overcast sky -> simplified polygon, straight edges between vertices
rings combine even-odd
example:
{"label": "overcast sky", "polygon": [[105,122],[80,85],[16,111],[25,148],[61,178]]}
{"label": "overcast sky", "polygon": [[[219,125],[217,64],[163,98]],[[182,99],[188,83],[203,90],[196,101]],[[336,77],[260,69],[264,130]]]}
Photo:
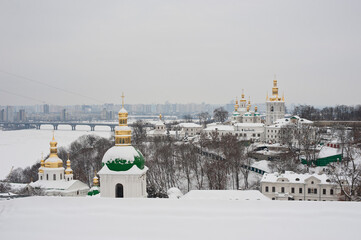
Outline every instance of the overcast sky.
{"label": "overcast sky", "polygon": [[240,94],[243,88],[253,102],[260,103],[265,101],[267,91],[271,93],[273,76],[276,72],[281,94],[285,94],[286,102],[317,105],[361,104],[361,1],[333,0],[292,1],[220,0],[216,1],[178,0],[150,1],[62,0],[29,0],[25,1],[0,0],[0,105],[47,104],[79,104],[120,103],[122,90],[126,96],[126,103],[162,103],[166,101],[173,103],[227,103]]}

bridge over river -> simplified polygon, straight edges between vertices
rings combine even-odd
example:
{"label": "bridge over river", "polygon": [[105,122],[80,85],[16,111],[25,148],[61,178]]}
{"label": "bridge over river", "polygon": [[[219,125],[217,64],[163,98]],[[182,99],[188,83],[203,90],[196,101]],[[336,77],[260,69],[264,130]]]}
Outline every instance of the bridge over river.
{"label": "bridge over river", "polygon": [[[95,131],[95,127],[98,126],[108,126],[110,130],[110,131],[114,131],[115,127],[118,126],[118,123],[87,122],[73,122],[61,121],[53,122],[55,121],[47,122],[43,121],[33,122],[4,122],[0,121],[0,126],[4,127],[4,128],[25,129],[23,128],[28,129],[33,128],[40,129],[42,125],[52,125],[54,129],[54,130],[58,130],[58,126],[62,125],[66,125],[71,126],[72,130],[76,130],[77,125],[78,126],[89,126],[91,131]],[[145,123],[145,127],[152,127],[153,125],[149,123]],[[128,124],[128,126],[132,127],[134,125],[132,124]]]}

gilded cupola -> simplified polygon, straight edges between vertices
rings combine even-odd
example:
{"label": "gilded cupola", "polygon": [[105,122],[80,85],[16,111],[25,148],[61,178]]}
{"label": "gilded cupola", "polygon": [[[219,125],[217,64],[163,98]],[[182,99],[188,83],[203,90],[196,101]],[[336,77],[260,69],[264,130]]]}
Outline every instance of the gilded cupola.
{"label": "gilded cupola", "polygon": [[122,94],[122,107],[119,112],[118,114],[119,120],[119,127],[118,125],[115,129],[115,145],[118,146],[130,146],[131,144],[131,130],[128,126],[127,122],[128,118],[128,112],[125,110],[124,105],[124,94]]}
{"label": "gilded cupola", "polygon": [[58,157],[57,152],[57,142],[55,141],[54,132],[53,133],[53,137],[51,142],[50,143],[50,153],[49,157],[45,162],[45,168],[59,168],[63,167],[63,161]]}

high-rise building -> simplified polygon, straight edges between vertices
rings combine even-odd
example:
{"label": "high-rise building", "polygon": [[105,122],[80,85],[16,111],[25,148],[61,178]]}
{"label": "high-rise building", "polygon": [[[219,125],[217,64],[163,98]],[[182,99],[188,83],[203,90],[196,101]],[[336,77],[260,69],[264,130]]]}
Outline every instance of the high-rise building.
{"label": "high-rise building", "polygon": [[43,113],[45,114],[49,114],[49,105],[48,104],[44,104],[43,107]]}
{"label": "high-rise building", "polygon": [[20,109],[17,115],[17,120],[22,122],[26,121],[26,116],[25,109]]}
{"label": "high-rise building", "polygon": [[66,121],[67,119],[66,113],[66,109],[62,109],[60,117],[61,122],[62,121]]}
{"label": "high-rise building", "polygon": [[5,121],[9,122],[13,122],[15,117],[14,114],[14,107],[10,106],[7,106],[6,109],[6,117]]}

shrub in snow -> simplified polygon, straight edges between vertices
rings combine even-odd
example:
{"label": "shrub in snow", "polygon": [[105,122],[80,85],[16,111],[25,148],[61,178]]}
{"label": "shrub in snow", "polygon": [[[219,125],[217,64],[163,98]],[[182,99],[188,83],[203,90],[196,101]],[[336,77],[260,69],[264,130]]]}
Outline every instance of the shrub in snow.
{"label": "shrub in snow", "polygon": [[183,196],[182,192],[177,188],[173,187],[169,189],[168,189],[167,193],[168,197],[174,199],[178,199]]}

